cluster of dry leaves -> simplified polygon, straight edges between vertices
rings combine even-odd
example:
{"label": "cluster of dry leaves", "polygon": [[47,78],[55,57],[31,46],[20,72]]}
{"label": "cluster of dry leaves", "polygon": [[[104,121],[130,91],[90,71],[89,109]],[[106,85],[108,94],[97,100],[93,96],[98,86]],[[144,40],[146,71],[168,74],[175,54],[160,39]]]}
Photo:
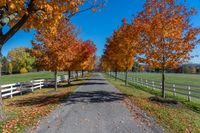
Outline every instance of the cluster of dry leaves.
{"label": "cluster of dry leaves", "polygon": [[75,87],[71,87],[67,88],[64,88],[58,89],[57,93],[51,89],[44,89],[36,91],[36,92],[21,96],[13,98],[14,99],[6,99],[5,102],[5,106],[6,112],[8,116],[7,120],[1,123],[0,126],[0,131],[3,133],[18,132],[23,131],[26,127],[33,126],[38,123],[39,118],[46,116],[60,104],[69,93],[73,91]]}

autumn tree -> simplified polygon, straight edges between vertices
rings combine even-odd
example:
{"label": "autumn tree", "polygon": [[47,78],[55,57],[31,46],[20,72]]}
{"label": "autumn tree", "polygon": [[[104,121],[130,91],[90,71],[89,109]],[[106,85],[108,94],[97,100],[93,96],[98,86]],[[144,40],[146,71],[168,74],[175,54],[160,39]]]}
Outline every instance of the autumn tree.
{"label": "autumn tree", "polygon": [[148,0],[144,6],[144,10],[140,12],[136,18],[135,18],[134,22],[137,28],[141,30],[139,33],[141,45],[143,47],[142,51],[143,55],[140,56],[140,60],[155,68],[160,68],[162,72],[162,97],[165,97],[165,70],[168,68],[173,68],[181,64],[189,59],[189,55],[192,50],[197,43],[197,34],[199,34],[199,28],[193,28],[189,21],[191,16],[195,13],[195,9],[187,9],[184,5],[175,3],[175,0]]}
{"label": "autumn tree", "polygon": [[36,36],[35,41],[33,41],[33,56],[34,54],[36,58],[36,62],[39,67],[46,70],[50,70],[55,72],[55,91],[57,88],[57,72],[60,71],[64,70],[66,66],[69,62],[70,64],[71,57],[66,54],[70,52],[70,46],[77,42],[76,37],[76,35],[74,31],[74,27],[68,20],[63,17],[59,24],[57,28],[57,34],[53,35],[46,33],[46,29],[40,30],[39,31]]}
{"label": "autumn tree", "polygon": [[[105,51],[103,58],[108,58],[106,59],[101,59],[103,60],[107,60],[107,63],[114,67],[115,75],[115,80],[117,76],[117,71],[125,71],[125,85],[127,85],[128,81],[128,70],[131,70],[133,66],[134,62],[134,58],[136,55],[138,51],[137,47],[138,43],[137,38],[137,31],[133,24],[128,24],[126,20],[124,18],[122,21],[122,26],[114,32],[113,33],[112,37],[109,39],[108,39]],[[105,65],[105,61],[103,64]],[[113,69],[112,67],[111,69]]]}
{"label": "autumn tree", "polygon": [[96,58],[95,56],[96,48],[95,44],[90,40],[83,41],[79,40],[79,42],[75,48],[77,49],[74,50],[75,56],[73,57],[75,57],[72,62],[70,66],[70,69],[73,70],[78,71],[82,71],[82,75],[83,75],[83,71],[88,70],[94,70],[95,66]]}
{"label": "autumn tree", "polygon": [[[115,47],[114,37],[113,36],[109,38],[108,38],[105,46],[104,53],[101,59],[101,64],[100,64],[102,69],[105,71],[115,71],[115,81],[117,78],[117,71],[120,71],[121,69],[121,68],[118,56],[118,51],[117,47]],[[116,33],[116,32],[117,31],[113,32]]]}
{"label": "autumn tree", "polygon": [[96,46],[93,41],[89,40],[85,40],[87,41],[84,41],[82,45],[82,49],[83,49],[81,53],[82,53],[82,57],[84,57],[82,60],[80,67],[80,68],[82,72],[82,77],[83,75],[83,71],[90,71],[95,69],[96,59],[96,54],[95,56],[96,52]]}
{"label": "autumn tree", "polygon": [[66,62],[64,70],[67,71],[68,71],[68,84],[70,84],[71,80],[71,71],[75,70],[74,65],[75,64],[80,62],[77,62],[77,60],[79,56],[79,55],[81,52],[81,44],[82,42],[80,40],[76,39],[72,39],[69,46],[67,51],[69,51],[65,53],[65,55],[67,58],[67,64]]}

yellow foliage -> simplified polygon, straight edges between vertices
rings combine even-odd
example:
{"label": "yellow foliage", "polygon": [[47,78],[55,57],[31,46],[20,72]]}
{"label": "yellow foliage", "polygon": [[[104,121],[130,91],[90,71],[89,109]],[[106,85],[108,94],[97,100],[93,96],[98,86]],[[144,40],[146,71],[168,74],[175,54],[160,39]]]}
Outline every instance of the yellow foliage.
{"label": "yellow foliage", "polygon": [[27,73],[29,71],[24,67],[20,69],[20,73]]}

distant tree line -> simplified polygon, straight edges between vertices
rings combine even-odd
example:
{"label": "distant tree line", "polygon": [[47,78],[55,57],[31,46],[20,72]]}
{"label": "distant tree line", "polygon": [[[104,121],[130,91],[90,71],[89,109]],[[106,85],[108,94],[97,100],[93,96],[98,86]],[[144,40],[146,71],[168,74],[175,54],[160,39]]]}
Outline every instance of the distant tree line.
{"label": "distant tree line", "polygon": [[[169,73],[180,73],[195,74],[200,74],[200,64],[183,64],[176,68],[173,68],[169,69],[171,68],[166,69],[166,72]],[[142,64],[137,62],[133,64],[132,71],[135,72],[153,72],[158,73],[162,71],[158,68],[153,68],[145,64]]]}

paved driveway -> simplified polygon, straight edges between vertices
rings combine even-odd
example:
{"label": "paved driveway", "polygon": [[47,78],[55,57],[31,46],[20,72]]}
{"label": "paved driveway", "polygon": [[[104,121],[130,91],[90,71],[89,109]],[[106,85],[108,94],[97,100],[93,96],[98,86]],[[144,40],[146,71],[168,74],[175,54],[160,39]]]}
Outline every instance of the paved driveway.
{"label": "paved driveway", "polygon": [[124,95],[122,94],[115,88],[106,81],[103,78],[101,74],[94,74],[91,79],[87,79],[87,81],[82,85],[72,94],[70,96],[66,102],[46,118],[41,121],[38,128],[33,132],[40,133],[153,133],[154,131],[147,127],[141,127],[138,121],[134,120],[131,113],[128,110],[122,103]]}

